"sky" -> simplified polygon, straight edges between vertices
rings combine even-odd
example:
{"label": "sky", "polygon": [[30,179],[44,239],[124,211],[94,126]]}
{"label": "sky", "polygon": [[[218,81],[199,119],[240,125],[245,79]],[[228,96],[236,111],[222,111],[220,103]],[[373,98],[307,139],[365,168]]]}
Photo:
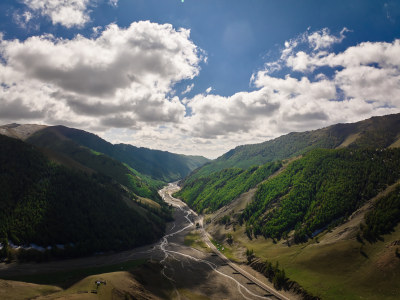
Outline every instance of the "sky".
{"label": "sky", "polygon": [[0,124],[16,123],[29,124],[64,125],[92,132],[113,143],[122,143],[179,153],[215,158],[239,145],[263,142],[290,132],[312,130],[338,123],[356,122],[370,117],[400,112],[400,0],[339,0],[335,1],[303,0],[93,0],[2,0],[0,4]]}

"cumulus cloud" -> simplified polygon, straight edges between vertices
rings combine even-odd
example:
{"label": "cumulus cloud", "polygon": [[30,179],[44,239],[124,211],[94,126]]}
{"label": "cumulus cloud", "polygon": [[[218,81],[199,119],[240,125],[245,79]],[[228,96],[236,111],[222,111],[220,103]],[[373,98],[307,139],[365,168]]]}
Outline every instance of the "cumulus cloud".
{"label": "cumulus cloud", "polygon": [[313,47],[313,50],[318,50],[328,48],[332,46],[333,44],[342,42],[345,37],[344,33],[350,31],[346,28],[343,28],[341,31],[339,36],[335,36],[330,34],[330,32],[328,28],[324,28],[324,29],[312,33],[308,35],[306,35],[307,40],[310,46]]}
{"label": "cumulus cloud", "polygon": [[21,107],[34,107],[50,120],[74,119],[81,124],[90,124],[94,127],[109,126],[121,127],[124,123],[129,127],[139,127],[144,123],[150,124],[180,122],[185,114],[185,108],[178,98],[167,96],[176,82],[186,79],[191,79],[198,74],[202,59],[199,48],[190,40],[190,31],[185,29],[175,29],[169,24],[161,25],[147,21],[133,23],[127,28],[121,28],[113,23],[102,30],[97,28],[98,35],[90,38],[79,35],[72,39],[57,38],[51,35],[33,36],[24,41],[16,40],[6,40],[0,36],[0,49],[1,57],[4,62],[1,66],[0,82],[4,88],[0,92],[0,97],[4,99],[20,99]]}
{"label": "cumulus cloud", "polygon": [[[332,45],[343,41],[347,28],[333,36],[327,28],[314,32],[308,31],[285,43],[278,60],[270,62],[251,76],[251,90],[238,92],[230,96],[211,94],[211,88],[204,93],[181,99],[175,93],[174,84],[183,80],[191,80],[199,74],[203,53],[190,39],[190,31],[183,29],[175,29],[169,24],[162,25],[148,22],[133,23],[127,28],[121,28],[114,24],[96,30],[96,34],[90,38],[77,35],[74,39],[62,39],[49,35],[31,37],[24,41],[6,40],[0,35],[0,119],[20,122],[38,120],[50,124],[58,123],[94,131],[113,142],[123,142],[153,148],[188,154],[200,154],[215,157],[240,144],[261,142],[292,131],[312,130],[340,122],[354,122],[374,116],[400,112],[400,39],[389,42],[366,42],[351,46],[341,52],[335,52]],[[181,94],[186,95],[195,86],[192,82]],[[277,76],[275,70],[287,71],[287,76]]]}
{"label": "cumulus cloud", "polygon": [[[256,91],[240,92],[228,97],[204,94],[195,96],[187,101],[192,114],[185,123],[187,132],[194,137],[213,141],[214,146],[218,144],[235,146],[249,140],[253,143],[263,141],[289,132],[315,129],[337,123],[354,122],[376,115],[382,115],[400,112],[400,104],[400,39],[392,42],[365,42],[348,48],[342,52],[336,53],[330,49],[334,43],[339,43],[345,38],[344,34],[348,31],[345,27],[337,36],[330,35],[329,30],[325,29],[315,32],[308,32],[293,40],[287,42],[279,60],[267,64],[264,69],[253,74],[251,81]],[[287,69],[289,74],[282,78],[272,75],[271,65],[280,70]],[[289,75],[294,70],[301,76]],[[319,70],[323,67],[326,74]]]}
{"label": "cumulus cloud", "polygon": [[[68,28],[75,27],[83,27],[86,23],[90,21],[89,12],[90,14],[89,6],[94,4],[94,0],[23,0],[24,4],[28,6],[31,11],[40,15],[49,17],[54,25],[59,24]],[[110,3],[115,4],[118,2],[116,1],[110,0]]]}

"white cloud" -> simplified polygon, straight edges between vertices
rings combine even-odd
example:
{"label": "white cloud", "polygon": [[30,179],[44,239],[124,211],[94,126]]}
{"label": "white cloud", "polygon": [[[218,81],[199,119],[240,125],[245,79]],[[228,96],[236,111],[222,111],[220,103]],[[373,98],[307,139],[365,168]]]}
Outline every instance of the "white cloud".
{"label": "white cloud", "polygon": [[180,94],[184,95],[190,92],[194,87],[194,83],[193,83],[189,85],[187,85],[186,89]]}
{"label": "white cloud", "polygon": [[[289,132],[315,129],[341,122],[354,122],[374,116],[400,112],[400,40],[389,42],[363,42],[338,53],[333,51],[331,46],[344,38],[345,29],[333,38],[326,29],[315,32],[308,32],[286,43],[279,60],[265,65],[264,69],[252,74],[253,90],[240,92],[226,97],[211,93],[211,87],[204,93],[180,100],[175,94],[174,83],[184,80],[191,80],[198,75],[203,52],[190,40],[190,31],[183,29],[176,30],[169,24],[160,25],[148,22],[133,23],[127,28],[120,28],[114,24],[95,30],[96,34],[90,38],[78,36],[72,39],[59,39],[50,35],[31,37],[24,41],[0,39],[0,54],[4,63],[0,65],[0,120],[4,122],[43,122],[49,124],[57,123],[94,131],[112,141],[189,154],[200,154],[215,157],[240,144],[261,142]],[[281,70],[288,70],[288,75],[282,78],[272,75],[271,66]],[[194,83],[188,85],[182,95],[186,94],[194,87]]]}
{"label": "white cloud", "polygon": [[[313,37],[308,40],[308,35],[302,35],[302,40],[298,39],[287,42],[282,52],[280,60],[266,65],[265,69],[253,74],[251,81],[256,89],[252,92],[240,92],[226,98],[216,95],[199,95],[187,100],[192,113],[185,123],[188,135],[211,141],[215,152],[218,144],[236,146],[249,140],[253,143],[263,141],[293,131],[311,130],[338,123],[359,121],[373,116],[400,112],[400,39],[390,43],[378,42],[366,42],[350,47],[338,54],[328,49],[334,43],[338,43],[343,39],[344,29],[339,36],[332,38],[325,37],[329,31],[324,30],[308,34]],[[279,69],[288,68],[303,73],[299,79],[289,75],[282,78],[272,76],[270,67],[274,64]],[[327,75],[318,72],[320,67],[331,68]],[[302,42],[310,46],[307,51]],[[199,148],[205,147],[199,144]],[[228,146],[222,148],[228,150]]]}
{"label": "white cloud", "polygon": [[339,36],[335,36],[330,34],[329,28],[325,28],[321,30],[314,32],[311,34],[306,36],[307,39],[310,46],[315,50],[325,49],[331,47],[333,44],[342,42],[345,37],[344,33],[350,31],[346,28],[343,28],[341,31]]}
{"label": "white cloud", "polygon": [[207,93],[205,94],[209,94],[212,90],[212,87],[208,87],[210,88],[207,88],[205,92]]}
{"label": "white cloud", "polygon": [[90,21],[89,12],[90,14],[89,6],[94,5],[94,0],[23,0],[24,4],[27,5],[30,10],[43,16],[49,17],[54,25],[59,24],[68,28],[75,27],[83,27],[86,23]]}
{"label": "white cloud", "polygon": [[0,99],[3,105],[10,105],[14,102],[18,102],[21,112],[21,120],[25,116],[24,107],[41,113],[39,117],[47,123],[63,122],[63,120],[72,120],[81,127],[85,124],[97,128],[109,126],[121,127],[122,126],[139,128],[145,126],[154,126],[165,123],[180,123],[185,115],[185,108],[178,98],[167,96],[176,82],[186,79],[191,79],[198,74],[201,60],[198,49],[189,38],[190,31],[183,29],[176,30],[169,24],[162,25],[146,21],[133,23],[127,28],[121,28],[114,24],[109,25],[95,37],[87,38],[79,35],[72,39],[63,39],[48,35],[30,37],[24,41],[0,39],[0,52],[5,63],[1,66],[0,82],[3,88],[0,92]]}

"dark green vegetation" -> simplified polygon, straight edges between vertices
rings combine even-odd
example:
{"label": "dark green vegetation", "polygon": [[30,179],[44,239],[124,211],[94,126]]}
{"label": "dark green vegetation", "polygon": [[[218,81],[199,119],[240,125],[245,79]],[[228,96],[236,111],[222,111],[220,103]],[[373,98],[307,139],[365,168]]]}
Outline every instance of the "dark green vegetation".
{"label": "dark green vegetation", "polygon": [[398,186],[395,191],[384,197],[378,200],[375,204],[373,210],[369,211],[365,216],[365,224],[361,224],[361,229],[363,237],[370,242],[375,242],[380,239],[382,239],[382,235],[387,234],[393,232],[395,227],[400,221],[400,186]]}
{"label": "dark green vegetation", "polygon": [[246,169],[253,165],[261,165],[272,161],[281,160],[300,155],[317,148],[322,148],[333,149],[339,147],[345,147],[358,148],[363,147],[386,148],[397,142],[400,136],[400,114],[396,114],[379,117],[374,117],[360,122],[347,124],[337,124],[325,128],[312,131],[290,133],[269,141],[258,144],[239,146],[229,151],[217,159],[205,165],[190,176],[195,177],[203,177],[222,169],[234,167]]}
{"label": "dark green vegetation", "polygon": [[[124,188],[116,181],[109,177],[97,172],[85,173],[79,170],[71,169],[50,161],[34,146],[15,139],[0,135],[0,238],[4,245],[7,239],[18,245],[27,245],[31,243],[52,248],[42,253],[35,251],[19,251],[20,260],[45,259],[51,256],[79,256],[89,254],[97,251],[120,250],[152,242],[164,234],[165,220],[170,218],[170,212],[166,205],[161,205],[160,209],[152,209],[136,202],[136,195]],[[65,249],[61,250],[54,246],[58,244],[65,245]],[[3,247],[3,252],[8,252],[7,247]]]}
{"label": "dark green vegetation", "polygon": [[146,148],[141,148],[125,144],[118,144],[114,145],[91,133],[86,132],[82,130],[74,129],[62,126],[55,126],[47,129],[43,130],[38,134],[51,130],[66,138],[70,139],[81,145],[107,155],[128,165],[140,173],[148,176],[155,180],[166,182],[176,181],[185,177],[192,171],[208,161],[206,158],[199,156],[188,156],[176,154],[164,151],[154,150]]}
{"label": "dark green vegetation", "polygon": [[187,178],[184,182],[184,187],[175,195],[179,198],[183,200],[196,210],[200,212],[205,211],[210,212],[214,211],[223,206],[228,204],[241,194],[252,188],[278,170],[281,166],[281,162],[275,162],[273,163],[268,163],[260,167],[256,166],[252,167],[247,170],[236,168],[227,169],[214,173],[207,177],[202,177],[198,178],[192,177]]}
{"label": "dark green vegetation", "polygon": [[346,149],[336,150],[318,149],[310,152],[302,158],[291,163],[282,173],[259,186],[254,201],[248,205],[241,216],[241,221],[245,221],[248,235],[262,235],[267,238],[277,238],[286,237],[291,230],[295,229],[295,242],[301,242],[312,236],[329,225],[333,225],[345,219],[366,201],[370,199],[400,178],[400,149],[375,150],[359,149]]}
{"label": "dark green vegetation", "polygon": [[111,178],[139,196],[146,197],[154,200],[160,202],[161,200],[156,190],[163,184],[152,181],[147,181],[138,176],[137,172],[131,168],[118,161],[79,144],[61,134],[56,127],[49,127],[35,133],[25,141],[42,149],[45,154],[54,160],[72,169],[79,169],[88,172],[95,172],[102,174]]}

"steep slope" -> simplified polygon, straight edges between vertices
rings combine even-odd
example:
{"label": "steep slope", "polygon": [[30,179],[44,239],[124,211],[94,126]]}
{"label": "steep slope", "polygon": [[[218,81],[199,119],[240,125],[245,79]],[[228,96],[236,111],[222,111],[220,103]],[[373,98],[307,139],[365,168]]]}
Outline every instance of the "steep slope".
{"label": "steep slope", "polygon": [[184,182],[185,187],[175,194],[175,196],[183,200],[196,210],[202,212],[212,212],[227,204],[262,181],[266,179],[281,167],[281,162],[276,162],[274,163],[268,163],[260,167],[256,166],[247,170],[243,170],[238,168],[232,168],[213,173],[212,175],[202,178],[188,178],[188,180]]}
{"label": "steep slope", "polygon": [[56,161],[69,167],[76,168],[83,170],[87,169],[107,176],[124,186],[139,196],[150,198],[159,202],[161,201],[156,189],[162,184],[153,182],[153,186],[148,184],[143,180],[132,170],[118,161],[81,145],[59,133],[58,129],[50,126],[30,136],[26,141],[27,142],[36,146],[43,150],[45,154]]}
{"label": "steep slope", "polygon": [[294,242],[300,242],[305,241],[330,225],[334,225],[343,221],[368,200],[400,178],[400,149],[371,150],[361,149],[342,149],[338,150],[316,149],[308,153],[302,158],[291,163],[284,172],[260,185],[252,202],[248,205],[239,218],[240,222],[246,221],[247,235],[252,236],[262,235],[267,238],[276,238],[287,237],[288,233],[294,230]]}
{"label": "steep slope", "polygon": [[197,177],[206,176],[213,172],[232,167],[244,168],[245,169],[253,165],[260,165],[272,161],[285,159],[291,157],[297,156],[313,149],[320,148],[333,149],[339,147],[350,147],[355,148],[360,147],[385,148],[396,144],[400,138],[400,114],[394,114],[380,117],[373,117],[369,119],[355,123],[343,124],[338,124],[317,130],[302,132],[293,132],[275,139],[258,144],[239,146],[229,151],[217,159],[199,169],[193,176]]}
{"label": "steep slope", "polygon": [[176,154],[165,151],[155,150],[144,148],[139,148],[131,145],[123,144],[114,145],[91,133],[62,126],[53,126],[53,130],[58,132],[61,135],[98,152],[103,153],[128,165],[142,174],[147,175],[154,179],[166,182],[176,181],[185,177],[192,171],[210,160],[200,156],[189,156]]}
{"label": "steep slope", "polygon": [[[127,190],[123,189],[110,178],[97,173],[89,174],[69,169],[48,160],[36,147],[16,139],[0,135],[0,237],[3,247],[0,255],[8,256],[8,240],[18,245],[28,245],[32,243],[44,247],[52,246],[43,255],[83,255],[99,251],[124,249],[152,242],[162,235],[165,225],[165,219],[169,217],[168,209],[164,207],[157,210],[144,207],[135,201],[135,196]],[[19,254],[21,259],[28,259],[29,253],[21,250]],[[57,248],[57,244],[64,245]]]}
{"label": "steep slope", "polygon": [[[253,249],[256,256],[284,269],[289,278],[296,281],[308,291],[324,299],[397,299],[399,294],[400,266],[400,154],[399,144],[400,115],[390,115],[371,119],[352,124],[340,124],[305,133],[294,133],[260,144],[242,146],[230,151],[221,157],[197,170],[183,181],[181,191],[176,194],[198,211],[204,213],[206,229],[229,253],[239,259],[247,261],[246,250]],[[236,195],[227,201],[221,201],[236,186],[244,186],[247,181],[246,175],[255,168],[251,164],[262,164],[267,161],[261,168],[282,159],[285,166],[247,192]],[[263,263],[260,271],[266,271]],[[225,206],[219,206],[214,203],[220,203]]]}
{"label": "steep slope", "polygon": [[[255,165],[261,165],[282,159],[288,161],[315,149],[340,149],[344,148],[355,149],[376,149],[393,148],[397,145],[400,135],[400,114],[376,117],[353,124],[339,124],[313,131],[300,133],[292,133],[260,144],[240,146],[228,152],[216,160],[211,162],[196,170],[181,182],[182,188],[177,195],[194,208],[200,211],[207,208],[210,213],[221,206],[217,203],[225,205],[234,199],[227,201],[219,201],[225,197],[219,196],[221,185],[212,185],[216,178],[228,176],[223,180],[223,184],[237,182],[237,185],[243,185],[244,181],[240,179],[243,170],[252,170]],[[244,192],[257,185],[261,180],[250,185],[240,192]],[[319,165],[310,164],[310,170],[318,170]],[[279,195],[285,195],[288,191],[282,190]],[[346,172],[345,161],[341,171]],[[258,199],[261,204],[265,206],[264,200]],[[329,158],[336,163],[335,158]],[[256,232],[260,235],[258,226]],[[293,162],[294,166],[300,162]],[[331,155],[337,156],[339,152]],[[232,192],[226,190],[225,194]],[[253,163],[253,167],[248,166]]]}

